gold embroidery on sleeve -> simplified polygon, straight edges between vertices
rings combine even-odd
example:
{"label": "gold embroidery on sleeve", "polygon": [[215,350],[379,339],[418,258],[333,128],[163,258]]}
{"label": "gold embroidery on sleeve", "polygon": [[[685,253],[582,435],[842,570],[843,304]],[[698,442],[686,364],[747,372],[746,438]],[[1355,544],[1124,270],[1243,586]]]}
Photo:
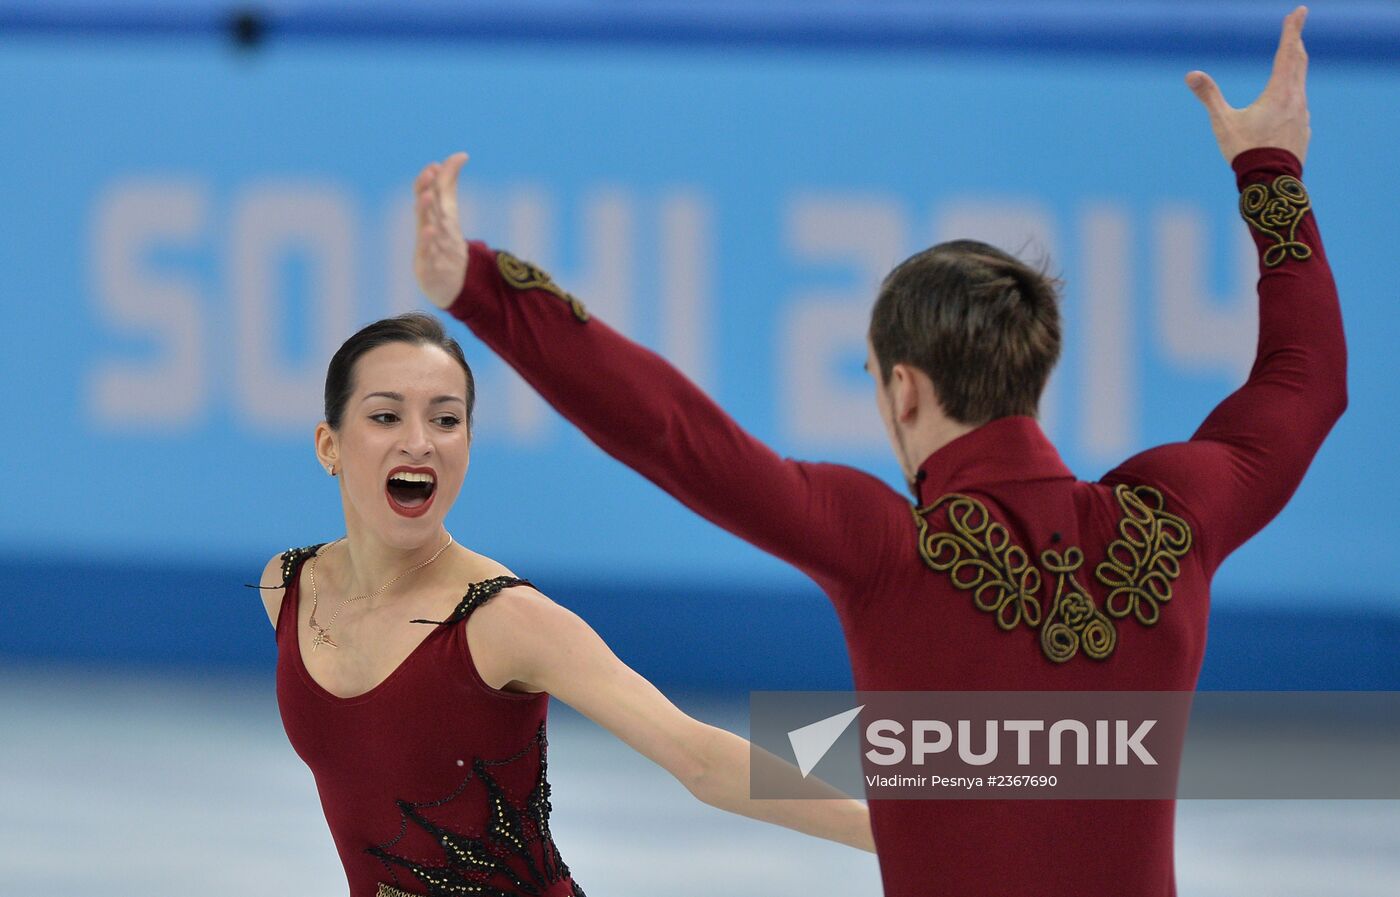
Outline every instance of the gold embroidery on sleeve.
{"label": "gold embroidery on sleeve", "polygon": [[382,882],[379,882],[377,887],[375,897],[419,897],[419,896]]}
{"label": "gold embroidery on sleeve", "polygon": [[582,322],[588,321],[590,316],[582,302],[572,295],[558,286],[546,272],[531,263],[524,261],[505,251],[497,251],[498,267],[503,278],[507,284],[517,290],[536,289],[545,291],[557,297],[569,305],[575,317]]}
{"label": "gold embroidery on sleeve", "polygon": [[[1117,647],[1116,620],[1132,614],[1142,625],[1153,626],[1160,617],[1160,607],[1172,597],[1172,583],[1180,575],[1180,561],[1193,542],[1190,527],[1183,519],[1165,511],[1162,493],[1149,487],[1119,485],[1114,492],[1124,516],[1119,521],[1119,537],[1107,545],[1106,559],[1095,568],[1095,579],[1110,590],[1102,610],[1077,578],[1085,563],[1083,551],[1074,545],[1061,552],[1048,548],[1039,554],[1039,566],[1032,564],[1026,551],[1013,542],[1005,526],[994,521],[983,502],[962,494],[948,494],[923,507],[914,508],[920,555],[929,568],[947,574],[956,588],[973,593],[974,607],[994,615],[999,628],[1007,632],[1022,624],[1038,630],[1041,650],[1050,661],[1064,664],[1080,652],[1094,660],[1107,659]],[[1041,587],[1054,579],[1053,595],[1042,618]],[[928,517],[946,507],[947,529],[933,528]]]}
{"label": "gold embroidery on sleeve", "polygon": [[1263,254],[1262,260],[1265,267],[1277,267],[1290,255],[1300,262],[1312,257],[1312,247],[1295,239],[1297,228],[1310,208],[1310,201],[1306,189],[1297,178],[1283,174],[1269,184],[1257,183],[1248,185],[1241,193],[1240,204],[1241,215],[1252,227],[1275,241]]}

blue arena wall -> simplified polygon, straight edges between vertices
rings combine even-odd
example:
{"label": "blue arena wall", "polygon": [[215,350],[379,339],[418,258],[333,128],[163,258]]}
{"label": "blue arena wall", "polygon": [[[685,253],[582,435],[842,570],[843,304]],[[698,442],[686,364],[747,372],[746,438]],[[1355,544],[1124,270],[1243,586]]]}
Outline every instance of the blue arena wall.
{"label": "blue arena wall", "polygon": [[[23,589],[27,600],[15,606],[0,637],[0,657],[8,663],[106,668],[166,668],[197,677],[251,672],[270,677],[276,660],[274,633],[262,607],[239,570],[178,563],[108,566],[63,558],[41,566],[28,559],[0,560],[0,578]],[[622,660],[664,688],[725,693],[759,690],[838,690],[852,687],[844,642],[833,610],[816,586],[758,591],[655,580],[564,580],[539,576],[535,582],[589,621]],[[1200,688],[1214,690],[1400,690],[1400,617],[1349,608],[1280,610],[1226,605],[1212,612]]]}
{"label": "blue arena wall", "polygon": [[[677,361],[752,430],[789,455],[851,462],[898,483],[861,369],[863,324],[878,276],[910,251],[952,235],[979,236],[1049,263],[1066,281],[1067,352],[1045,403],[1045,425],[1076,473],[1091,479],[1144,446],[1183,438],[1242,377],[1253,353],[1252,262],[1231,179],[1181,74],[1203,67],[1240,103],[1263,86],[1279,7],[1241,3],[1198,22],[1144,5],[1067,4],[974,19],[946,4],[888,6],[857,20],[851,4],[778,5],[684,16],[673,4],[633,4],[603,20],[584,3],[474,6],[349,4],[340,14],[267,8],[236,47],[228,5],[13,3],[0,12],[0,105],[11,118],[0,143],[0,374],[11,389],[0,513],[0,559],[7,583],[0,658],[56,662],[266,667],[272,638],[248,582],[273,552],[339,535],[337,495],[310,452],[321,378],[331,350],[360,323],[423,304],[411,280],[408,184],[422,163],[462,147],[474,154],[463,183],[467,230],[541,262],[603,317]],[[1390,231],[1400,191],[1389,172],[1400,137],[1400,78],[1393,7],[1318,3],[1308,24],[1314,137],[1306,176],[1342,293],[1351,353],[1351,406],[1287,510],[1220,570],[1203,686],[1214,687],[1397,687],[1396,501],[1395,294],[1400,268]],[[586,443],[459,328],[482,385],[472,473],[448,524],[459,539],[528,575],[585,615],[624,658],[663,683],[743,688],[844,683],[844,652],[832,613],[807,580],[699,520]]]}

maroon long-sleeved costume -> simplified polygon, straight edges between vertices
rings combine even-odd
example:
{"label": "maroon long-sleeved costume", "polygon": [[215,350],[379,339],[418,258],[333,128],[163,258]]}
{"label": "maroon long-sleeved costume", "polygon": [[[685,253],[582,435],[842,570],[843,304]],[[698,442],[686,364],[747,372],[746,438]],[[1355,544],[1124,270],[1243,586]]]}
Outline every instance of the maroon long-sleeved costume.
{"label": "maroon long-sleeved costume", "polygon": [[[822,587],[838,610],[859,690],[1190,690],[1195,686],[1204,651],[1211,576],[1223,559],[1282,509],[1345,404],[1345,349],[1337,296],[1294,155],[1282,150],[1257,148],[1234,159],[1242,207],[1260,253],[1260,333],[1257,359],[1246,384],[1221,403],[1189,441],[1154,448],[1124,462],[1096,483],[1077,481],[1031,417],[996,419],[938,449],[919,466],[917,507],[877,479],[847,466],[786,460],[752,437],[667,362],[590,317],[581,303],[532,266],[473,242],[464,289],[450,309],[593,441],[709,520],[799,567]],[[886,895],[921,895],[1167,895],[1173,893],[1173,801],[872,801],[871,813]]]}

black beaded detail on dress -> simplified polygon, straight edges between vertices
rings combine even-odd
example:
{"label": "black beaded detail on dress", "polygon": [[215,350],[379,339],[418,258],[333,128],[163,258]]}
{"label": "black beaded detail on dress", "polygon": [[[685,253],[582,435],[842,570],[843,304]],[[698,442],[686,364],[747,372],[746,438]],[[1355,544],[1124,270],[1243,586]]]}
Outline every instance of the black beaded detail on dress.
{"label": "black beaded detail on dress", "polygon": [[527,580],[509,576],[499,576],[471,584],[466,594],[446,620],[438,621],[423,619],[416,619],[409,622],[442,625],[453,623],[468,616],[476,609],[505,588],[522,585],[533,587],[532,583]]}
{"label": "black beaded detail on dress", "polygon": [[[541,724],[534,739],[512,757],[495,760],[474,759],[470,773],[452,793],[437,800],[415,803],[401,799],[396,802],[402,820],[399,834],[389,841],[366,849],[383,863],[397,889],[403,886],[398,873],[404,869],[426,888],[425,897],[513,897],[542,894],[551,885],[571,876],[555,845],[549,827],[551,808],[547,770],[545,725]],[[489,816],[481,833],[468,834],[447,829],[423,813],[459,798],[474,780],[484,789]],[[519,761],[538,750],[539,770],[534,787],[522,803],[513,801],[493,775],[490,769]],[[403,839],[411,824],[428,833],[441,848],[441,856],[430,859],[416,859],[394,853],[392,849]],[[583,891],[574,883],[571,891],[575,897],[584,897]]]}
{"label": "black beaded detail on dress", "polygon": [[305,559],[315,554],[325,543],[316,543],[318,544],[297,548],[289,549],[281,554],[282,562],[281,570],[283,578],[283,588],[287,587],[301,564]]}
{"label": "black beaded detail on dress", "polygon": [[317,543],[317,544],[300,548],[288,549],[279,556],[282,562],[281,566],[282,580],[281,585],[267,586],[259,584],[243,584],[246,588],[265,589],[284,589],[290,584],[291,580],[301,561],[312,555],[326,543]]}

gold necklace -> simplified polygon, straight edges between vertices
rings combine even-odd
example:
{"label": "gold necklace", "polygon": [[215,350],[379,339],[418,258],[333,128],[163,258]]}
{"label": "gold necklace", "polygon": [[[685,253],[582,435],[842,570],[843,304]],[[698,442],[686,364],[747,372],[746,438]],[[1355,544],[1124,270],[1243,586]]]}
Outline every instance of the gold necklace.
{"label": "gold necklace", "polygon": [[[449,533],[447,542],[430,558],[402,572],[370,594],[355,596],[341,601],[328,624],[323,627],[318,624],[315,617],[318,604],[318,595],[315,576],[316,563],[320,555],[320,551],[312,557],[309,571],[311,584],[313,589],[313,604],[308,625],[316,632],[312,647],[314,653],[323,643],[332,647],[340,647],[329,636],[329,628],[333,625],[341,610],[349,603],[367,598],[376,597],[395,582],[407,575],[432,563],[453,543],[453,539]],[[343,538],[335,541],[341,542]]]}

